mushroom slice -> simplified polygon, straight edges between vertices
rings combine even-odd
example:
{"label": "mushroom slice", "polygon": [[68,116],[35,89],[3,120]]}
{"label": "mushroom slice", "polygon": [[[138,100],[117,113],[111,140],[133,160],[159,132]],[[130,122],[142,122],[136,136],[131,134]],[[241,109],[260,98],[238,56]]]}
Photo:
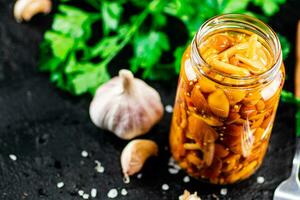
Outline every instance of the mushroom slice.
{"label": "mushroom slice", "polygon": [[208,104],[212,112],[216,115],[220,117],[224,118],[228,117],[230,104],[224,92],[220,89],[217,90],[209,95],[208,98]]}

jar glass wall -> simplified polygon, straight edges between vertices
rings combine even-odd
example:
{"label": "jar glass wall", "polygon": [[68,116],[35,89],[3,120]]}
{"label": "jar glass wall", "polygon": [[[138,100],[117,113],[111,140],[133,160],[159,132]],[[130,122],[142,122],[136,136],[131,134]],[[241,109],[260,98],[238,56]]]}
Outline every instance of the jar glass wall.
{"label": "jar glass wall", "polygon": [[267,148],[285,76],[280,44],[276,35],[272,29],[262,22],[246,15],[228,14],[215,17],[207,21],[199,30],[191,44],[186,50],[182,58],[181,67],[170,133],[170,144],[172,155],[182,168],[186,170],[191,176],[201,179],[205,179],[214,184],[230,184],[245,179],[255,172],[262,162]]}

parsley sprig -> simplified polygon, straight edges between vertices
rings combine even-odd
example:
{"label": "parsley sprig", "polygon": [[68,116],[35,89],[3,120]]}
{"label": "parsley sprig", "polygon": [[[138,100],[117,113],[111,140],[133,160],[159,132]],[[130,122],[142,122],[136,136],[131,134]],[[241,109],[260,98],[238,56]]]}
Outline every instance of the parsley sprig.
{"label": "parsley sprig", "polygon": [[[190,42],[193,36],[201,24],[214,15],[226,13],[241,13],[253,15],[264,20],[273,15],[279,10],[279,6],[286,0],[204,0],[200,2],[192,0],[114,0],[110,1],[100,0],[84,0],[83,4],[91,5],[93,11],[87,11],[81,8],[72,6],[73,0],[61,0],[58,6],[58,12],[54,14],[53,22],[50,30],[46,31],[41,47],[40,70],[50,72],[50,80],[60,88],[76,95],[87,93],[94,94],[97,87],[110,79],[108,68],[112,60],[118,56],[125,47],[130,47],[132,56],[127,59],[133,72],[141,74],[143,79],[162,80],[168,80],[179,72],[181,57],[186,45]],[[168,31],[170,18],[184,25],[188,36],[182,43],[174,45],[170,40],[171,34],[176,34],[177,30]],[[281,36],[283,51],[287,56],[289,48],[287,40]],[[250,12],[249,5],[260,8],[261,12]],[[95,36],[95,26],[101,30],[99,35]]]}

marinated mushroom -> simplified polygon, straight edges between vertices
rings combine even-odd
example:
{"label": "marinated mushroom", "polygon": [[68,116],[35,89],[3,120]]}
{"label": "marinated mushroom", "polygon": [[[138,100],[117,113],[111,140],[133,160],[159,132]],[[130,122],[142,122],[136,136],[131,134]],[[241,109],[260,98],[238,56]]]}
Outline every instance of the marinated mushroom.
{"label": "marinated mushroom", "polygon": [[[183,57],[179,86],[175,106],[170,134],[170,143],[172,154],[179,164],[192,176],[209,179],[210,183],[223,184],[229,184],[246,178],[252,174],[260,165],[267,147],[269,136],[278,102],[283,79],[277,79],[268,85],[255,88],[242,88],[229,86],[240,82],[225,76],[246,78],[260,74],[269,69],[274,61],[269,49],[261,43],[262,38],[255,34],[238,33],[229,31],[224,33],[219,33],[205,39],[198,49],[204,60],[209,64],[210,68],[203,67],[201,72],[197,71],[193,73],[191,69],[195,70],[188,59],[190,55],[190,47],[188,47]],[[283,77],[284,73],[279,75]],[[206,73],[205,77],[202,73]],[[185,78],[192,77],[192,79]]]}

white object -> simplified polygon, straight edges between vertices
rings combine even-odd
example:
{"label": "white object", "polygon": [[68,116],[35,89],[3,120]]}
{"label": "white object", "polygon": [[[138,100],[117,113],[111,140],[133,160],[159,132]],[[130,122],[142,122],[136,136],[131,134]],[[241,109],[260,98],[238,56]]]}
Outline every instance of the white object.
{"label": "white object", "polygon": [[194,194],[191,194],[189,191],[185,190],[184,193],[184,195],[183,193],[180,197],[179,195],[179,200],[201,200],[201,199],[197,194],[197,192],[194,192]]}
{"label": "white object", "polygon": [[261,184],[264,183],[265,179],[264,177],[260,176],[258,177],[257,178],[257,183]]}
{"label": "white object", "polygon": [[224,196],[226,196],[228,191],[227,188],[223,188],[220,190],[220,194]]}
{"label": "white object", "polygon": [[171,168],[168,168],[169,173],[172,174],[178,174],[179,170],[180,169],[169,167]]}
{"label": "white object", "polygon": [[108,130],[114,133],[120,138],[128,140],[148,132],[152,126],[160,120],[163,114],[163,107],[159,93],[143,81],[134,77],[132,73],[128,70],[119,70],[119,76],[113,78],[105,84],[99,87],[90,105],[89,111],[92,122],[97,126]]}
{"label": "white object", "polygon": [[166,105],[165,108],[166,112],[171,113],[173,112],[173,107],[170,105]]}
{"label": "white object", "polygon": [[18,160],[17,159],[17,156],[13,154],[9,154],[9,158],[14,161]]}
{"label": "white object", "polygon": [[93,188],[91,190],[91,197],[94,198],[97,196],[97,189]]}
{"label": "white object", "polygon": [[104,172],[104,168],[101,163],[97,160],[94,161],[96,165],[95,168],[95,170],[99,173],[103,173]]}
{"label": "white object", "polygon": [[162,190],[167,191],[165,190],[169,190],[169,185],[167,184],[163,184],[162,186]]}
{"label": "white object", "polygon": [[117,189],[113,188],[114,189],[109,190],[108,195],[107,193],[108,198],[116,198],[118,196],[118,192]]}
{"label": "white object", "polygon": [[190,182],[190,177],[188,176],[186,176],[183,178],[183,182],[187,183]]}
{"label": "white object", "polygon": [[142,178],[142,173],[138,173],[140,174],[137,174],[137,178],[140,179]]}
{"label": "white object", "polygon": [[81,156],[84,157],[88,157],[88,152],[85,150],[84,149],[81,153]]}
{"label": "white object", "polygon": [[57,185],[58,188],[60,188],[64,187],[64,182],[58,182]]}
{"label": "white object", "polygon": [[78,192],[79,196],[83,196],[84,192],[83,190],[79,190]]}
{"label": "white object", "polygon": [[180,167],[176,162],[173,157],[170,157],[168,162],[168,166],[172,166],[170,167],[175,168],[179,170],[182,169]]}
{"label": "white object", "polygon": [[124,187],[121,191],[121,195],[126,196],[128,193],[126,189]]}
{"label": "white object", "polygon": [[86,193],[82,195],[83,199],[89,199],[89,194],[86,194]]}

